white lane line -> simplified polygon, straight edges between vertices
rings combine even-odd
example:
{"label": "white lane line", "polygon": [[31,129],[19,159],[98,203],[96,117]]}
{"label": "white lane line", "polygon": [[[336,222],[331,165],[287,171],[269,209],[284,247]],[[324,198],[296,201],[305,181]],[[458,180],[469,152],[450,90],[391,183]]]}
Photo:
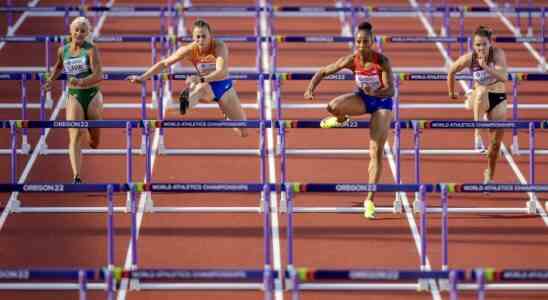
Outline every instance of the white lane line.
{"label": "white lane line", "polygon": [[[411,230],[414,241],[418,252],[420,257],[421,249],[421,241],[419,232],[414,217],[413,209],[410,205],[408,198],[405,192],[401,192],[400,195],[403,205],[408,223]],[[396,183],[396,166],[395,161],[388,142],[384,146],[385,153],[391,169],[393,177]],[[442,300],[441,295],[435,280],[429,280],[430,286],[430,290],[433,299],[438,300]],[[432,270],[431,265],[427,255],[426,256],[426,270]]]}
{"label": "white lane line", "polygon": [[[271,210],[272,248],[272,269],[282,274],[282,270],[281,247],[279,230],[278,207],[278,199],[276,191],[271,192]],[[266,128],[267,135],[268,167],[268,179],[269,183],[276,183],[275,145],[275,136],[273,128]],[[265,112],[267,120],[273,120],[272,93],[272,80],[267,80],[264,85],[265,89]],[[261,50],[263,54],[262,59],[262,64],[266,72],[270,72],[272,68],[270,64],[270,55],[268,42],[261,42]],[[268,22],[268,13],[263,10],[260,14],[260,33],[264,36],[269,36],[271,34]],[[284,296],[283,291],[283,275],[276,279],[274,287],[275,291],[274,295],[276,300],[283,300]],[[260,6],[267,6],[266,0],[260,0]]]}
{"label": "white lane line", "polygon": [[[511,168],[515,174],[522,184],[528,183],[517,165],[513,159],[510,153],[504,143],[501,143],[501,149],[505,157]],[[535,202],[538,212],[541,216],[545,224],[548,226],[548,217],[540,202],[539,203],[538,198],[535,193],[528,193],[530,200]],[[420,17],[423,24],[428,31],[432,36],[436,36],[435,32],[433,31],[432,27],[421,12]],[[519,33],[503,15],[499,11],[499,16],[506,25],[513,31],[515,36],[519,36]],[[443,47],[440,47],[442,43],[435,43],[439,44],[438,48],[446,60],[447,65],[451,64],[452,61]],[[466,84],[461,80],[461,84],[467,93],[469,90]],[[413,7],[417,7],[418,6],[415,0],[409,0]],[[491,6],[494,4],[489,0],[483,0]]]}
{"label": "white lane line", "polygon": [[[502,152],[507,161],[514,172],[519,181],[523,184],[527,184],[525,177],[513,159],[512,155],[508,150],[504,143],[501,146]],[[535,203],[538,211],[547,227],[548,225],[548,216],[542,205],[539,201],[536,193],[530,192],[528,194],[531,201],[532,199]]]}
{"label": "white lane line", "polygon": [[[40,139],[33,151],[31,156],[27,162],[23,171],[18,181],[19,185],[25,182],[35,162],[40,154],[40,150],[44,147],[47,138],[52,128],[46,128],[44,135]],[[7,218],[14,208],[15,210],[17,205],[19,192],[12,192],[8,201],[0,217],[0,231],[5,223]],[[59,99],[53,112],[49,120],[52,121],[56,119],[62,107],[65,100],[65,93],[63,92]]]}
{"label": "white lane line", "polygon": [[[516,176],[523,184],[527,183],[523,175],[510,154],[505,154],[508,152],[503,142],[501,148],[507,161],[514,172]],[[546,216],[546,213],[543,208],[540,204],[537,197],[535,193],[528,193],[529,198],[537,204],[539,214],[541,215],[543,219],[548,227],[548,220]],[[436,35],[431,26],[422,13],[419,13],[419,15],[423,24],[429,33],[429,35],[436,36]],[[448,66],[453,62],[441,44],[442,43],[436,43],[442,55],[445,59]],[[461,84],[466,92],[470,90],[464,81],[460,81]],[[412,6],[417,7],[417,3],[413,0],[409,0]],[[509,22],[503,15],[500,16],[504,18],[503,21],[505,20]],[[514,29],[514,34],[519,33]]]}
{"label": "white lane line", "polygon": [[[499,11],[497,11],[496,14],[506,26],[512,33],[515,37],[522,37],[522,36],[519,30],[515,27],[514,27],[512,22],[505,16]],[[540,66],[544,68],[546,63],[544,58],[539,54],[529,42],[523,42],[524,47],[528,50],[535,59],[539,62]],[[498,5],[492,1],[490,0],[484,0],[484,1],[489,7],[494,8],[498,7]]]}
{"label": "white lane line", "polygon": [[[46,140],[52,128],[46,128],[44,135],[40,139],[36,146],[21,175],[18,181],[19,184],[24,183],[33,166],[37,159],[38,155],[40,155],[40,150],[46,144]],[[18,192],[12,192],[4,210],[0,216],[0,231],[5,223],[7,218],[14,207],[17,203]],[[65,92],[63,92],[57,103],[57,104],[49,120],[51,121],[56,119],[60,111],[64,106],[63,103],[66,99],[65,98]],[[102,21],[99,26],[96,27],[93,33],[94,38],[100,33],[101,26],[103,23]],[[37,4],[39,0],[37,0],[32,3],[28,6],[33,6]],[[22,22],[24,19],[21,17],[18,21]],[[111,0],[110,4],[111,6],[115,0]],[[102,19],[106,16],[104,15],[100,18]],[[25,12],[23,15],[27,14]]]}
{"label": "white lane line", "polygon": [[[22,24],[25,20],[26,18],[30,16],[29,12],[25,11],[18,19],[12,27],[7,30],[6,36],[13,36],[17,30]],[[27,6],[32,7],[36,6],[40,0],[33,0],[27,4]],[[0,45],[0,50],[5,46],[6,42],[1,42]]]}
{"label": "white lane line", "polygon": [[[139,201],[137,209],[136,219],[136,231],[137,241],[139,238],[139,234],[143,219],[144,215],[145,207],[148,197],[150,197],[149,192],[142,192]],[[153,171],[157,155],[157,151],[159,147],[160,141],[160,129],[156,128],[154,132],[154,136],[152,148],[151,165],[151,171]],[[121,300],[125,299],[127,294],[129,282],[128,278],[123,278],[120,284],[120,287],[118,291],[117,300]],[[132,248],[133,246],[130,238],[130,240],[124,264],[124,270],[130,269],[132,265]],[[164,102],[164,110],[166,107],[167,101],[163,100]]]}

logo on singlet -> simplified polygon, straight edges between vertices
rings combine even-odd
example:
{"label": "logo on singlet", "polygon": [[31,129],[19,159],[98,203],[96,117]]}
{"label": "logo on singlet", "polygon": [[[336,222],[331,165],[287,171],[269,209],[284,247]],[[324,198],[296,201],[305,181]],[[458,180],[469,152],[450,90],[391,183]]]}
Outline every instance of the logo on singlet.
{"label": "logo on singlet", "polygon": [[473,79],[481,85],[489,85],[494,83],[495,81],[496,83],[496,78],[486,71],[482,69],[477,70],[473,71],[472,75]]}
{"label": "logo on singlet", "polygon": [[355,79],[356,83],[359,88],[364,89],[367,87],[371,90],[376,90],[380,88],[381,87],[381,83],[378,74],[377,75],[375,71],[375,74],[365,75],[361,74],[357,74],[355,75]]}
{"label": "logo on singlet", "polygon": [[205,73],[216,69],[216,64],[214,63],[198,63],[197,66],[197,70],[201,73]]}
{"label": "logo on singlet", "polygon": [[85,55],[81,57],[72,58],[64,60],[64,67],[65,71],[68,75],[72,75],[75,76],[89,71],[89,67],[87,63],[87,59]]}

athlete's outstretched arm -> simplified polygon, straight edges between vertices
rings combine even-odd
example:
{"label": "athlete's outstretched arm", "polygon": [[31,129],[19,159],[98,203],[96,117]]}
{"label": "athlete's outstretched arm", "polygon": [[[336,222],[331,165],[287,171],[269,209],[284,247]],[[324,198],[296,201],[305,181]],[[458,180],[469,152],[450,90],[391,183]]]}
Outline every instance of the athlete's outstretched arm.
{"label": "athlete's outstretched arm", "polygon": [[43,88],[47,91],[51,90],[51,83],[54,79],[55,81],[61,73],[63,69],[63,47],[59,47],[57,54],[57,58],[56,62],[52,68],[51,72],[46,80],[45,84],[44,84]]}
{"label": "athlete's outstretched arm", "polygon": [[322,79],[343,69],[346,68],[352,69],[353,65],[353,61],[354,55],[352,54],[347,56],[339,58],[336,62],[323,67],[317,72],[315,73],[313,77],[309,83],[308,87],[304,95],[305,99],[313,99],[313,94],[316,88]]}
{"label": "athlete's outstretched arm", "polygon": [[447,81],[448,94],[450,98],[454,99],[458,99],[455,93],[455,74],[461,71],[466,67],[470,65],[471,61],[472,55],[473,54],[469,53],[461,56],[451,65],[448,72]]}
{"label": "athlete's outstretched arm", "polygon": [[190,45],[186,45],[179,48],[175,53],[151,66],[146,72],[139,76],[135,75],[128,76],[127,79],[132,83],[141,83],[147,80],[154,75],[159,73],[164,69],[172,65],[178,61],[184,59],[191,49]]}

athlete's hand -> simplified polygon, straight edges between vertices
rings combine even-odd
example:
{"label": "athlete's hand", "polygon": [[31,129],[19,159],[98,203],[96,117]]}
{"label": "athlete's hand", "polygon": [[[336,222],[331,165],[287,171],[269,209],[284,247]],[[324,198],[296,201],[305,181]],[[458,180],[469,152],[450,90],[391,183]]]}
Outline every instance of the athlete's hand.
{"label": "athlete's hand", "polygon": [[47,92],[51,91],[52,87],[52,82],[50,80],[46,80],[44,84],[41,88]]}
{"label": "athlete's hand", "polygon": [[192,75],[188,77],[187,76],[186,83],[187,85],[191,85],[200,83],[200,77],[196,75]]}
{"label": "athlete's hand", "polygon": [[304,99],[307,100],[313,100],[314,98],[313,91],[311,89],[307,89],[304,94]]}
{"label": "athlete's hand", "polygon": [[139,84],[143,83],[143,79],[139,76],[135,75],[131,75],[125,78],[131,83],[135,84]]}
{"label": "athlete's hand", "polygon": [[69,81],[70,85],[78,87],[82,86],[82,80],[75,78],[70,78]]}

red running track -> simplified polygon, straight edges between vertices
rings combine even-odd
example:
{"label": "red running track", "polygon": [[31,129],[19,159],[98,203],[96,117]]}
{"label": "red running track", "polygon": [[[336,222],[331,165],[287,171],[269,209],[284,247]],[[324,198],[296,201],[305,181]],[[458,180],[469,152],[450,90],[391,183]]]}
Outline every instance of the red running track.
{"label": "red running track", "polygon": [[[139,234],[140,265],[150,267],[207,267],[262,268],[262,220],[259,214],[197,214],[144,214]],[[412,214],[381,215],[374,221],[365,220],[360,215],[306,214],[295,217],[295,260],[297,266],[336,268],[380,268],[415,269],[419,267],[417,244],[411,229],[418,221]],[[11,214],[0,232],[0,264],[5,267],[103,267],[106,263],[106,216],[97,214]],[[518,216],[477,214],[449,216],[450,267],[465,268],[487,266],[499,268],[547,268],[546,224],[539,216]],[[159,155],[154,165],[153,181],[258,182],[259,162],[256,157],[202,156],[169,156]],[[288,181],[321,182],[364,182],[367,178],[368,158],[363,156],[326,157],[314,156],[292,156],[288,163]],[[481,182],[485,156],[423,156],[421,176],[424,182]],[[258,146],[258,133],[255,129],[247,139],[238,138],[228,129],[169,129],[166,136],[166,145],[171,148],[252,148]],[[287,145],[296,148],[365,148],[368,144],[367,130],[322,131],[305,129],[291,129]],[[281,44],[278,67],[317,67],[328,63],[350,51],[345,45]],[[405,45],[387,44],[385,50],[394,67],[441,67],[445,62],[437,48],[430,44]],[[343,25],[337,17],[311,18],[277,17],[274,24],[277,34],[312,35],[340,34]],[[143,67],[151,64],[149,44],[113,44],[100,44],[103,65],[111,67]],[[124,156],[98,155],[85,157],[84,180],[91,182],[125,182],[125,160]],[[257,195],[161,195],[154,195],[155,205],[224,205],[251,206],[257,204]],[[231,292],[130,291],[126,299],[215,299],[257,299],[263,296],[258,292]],[[100,32],[105,35],[157,34],[160,26],[158,18],[148,17],[106,17]],[[401,103],[448,103],[444,82],[403,82],[401,89]],[[27,181],[66,182],[70,176],[68,160],[66,156],[39,156],[29,174]],[[438,299],[436,293],[384,292],[305,292],[301,299]],[[450,206],[504,207],[524,205],[526,194],[451,195]],[[0,66],[43,66],[42,48],[36,45],[7,44],[0,52]],[[417,17],[372,17],[377,34],[427,35],[427,30]],[[453,148],[470,148],[472,143],[471,131],[426,131],[422,140],[423,147]],[[69,194],[63,197],[24,194],[20,198],[25,205],[104,205],[104,196]],[[207,17],[218,35],[254,35],[254,18]],[[140,91],[125,82],[108,81],[101,83],[106,103],[136,103]],[[17,34],[60,34],[64,31],[62,18],[30,17],[24,21]],[[298,205],[358,206],[364,195],[298,195]],[[120,213],[116,218],[116,265],[125,265],[129,236],[129,217]],[[230,43],[230,67],[254,67],[256,50],[252,44]],[[441,119],[471,118],[470,112],[462,110],[421,110],[402,110],[402,118]],[[440,268],[439,214],[432,214],[429,219],[429,260],[433,268]],[[523,46],[503,44],[511,67],[535,67],[536,61]],[[351,82],[323,82],[317,93],[318,102],[325,103],[336,95],[351,90]],[[542,103],[547,93],[542,91],[543,84],[525,82],[520,85],[520,100],[524,103]],[[75,292],[3,292],[2,298],[28,298],[43,299],[76,298]],[[285,103],[301,103],[306,81],[285,81],[282,87],[282,98]],[[499,34],[510,35],[509,31],[499,18],[476,19],[466,17],[465,29],[469,34],[480,21],[486,23]],[[544,299],[547,293],[488,292],[488,299]],[[238,81],[236,86],[243,103],[256,103],[256,83],[249,81]],[[124,148],[123,130],[104,130],[103,148]],[[323,110],[283,110],[284,119],[322,118],[325,114]],[[506,159],[501,157],[496,182],[519,182]],[[137,109],[107,109],[104,119],[132,119],[141,117]],[[273,244],[285,267],[285,213],[276,215],[279,221],[280,244]],[[50,148],[67,147],[66,131],[54,130],[47,139]],[[415,182],[412,157],[403,157],[401,169],[404,183]],[[14,82],[2,81],[3,99],[17,99],[19,93]],[[194,111],[189,119],[222,118],[218,110]],[[139,180],[144,177],[144,158],[136,154],[133,178]],[[517,167],[527,177],[527,156],[513,156]],[[538,156],[537,176],[541,181],[547,169],[547,159]],[[520,119],[546,118],[541,111],[520,111]],[[379,206],[389,206],[394,199],[394,194],[378,196]],[[395,182],[387,159],[382,182]],[[1,119],[19,118],[18,110],[0,111]],[[22,174],[29,156],[18,156],[18,174]],[[538,132],[538,147],[547,148],[546,134]],[[32,81],[29,98],[38,99],[38,85]],[[411,147],[412,135],[404,131],[402,146]],[[104,299],[104,292],[90,292],[90,299]],[[9,164],[8,156],[0,156],[0,163],[6,171]],[[438,194],[433,194],[428,197],[434,207],[438,205]],[[277,157],[270,173],[279,176]],[[37,132],[31,131],[31,144],[37,144]],[[257,112],[248,109],[248,118],[257,119]],[[117,205],[124,205],[125,196],[116,196]],[[299,5],[293,2],[275,1],[276,5]],[[254,5],[253,1],[231,1],[236,4]],[[521,136],[521,147],[527,147],[527,136]],[[474,299],[473,293],[463,293],[462,299]],[[6,205],[9,195],[1,194],[2,205]],[[135,133],[133,146],[138,147],[139,134]],[[5,182],[10,178],[7,171],[0,174]],[[195,18],[187,17],[186,23],[189,27]],[[508,133],[504,142],[509,147],[511,140]],[[5,138],[0,140],[3,149],[8,145]],[[41,0],[40,6],[56,2]],[[434,19],[434,27],[439,29],[439,19]],[[479,1],[466,1],[475,5],[484,5]],[[58,119],[64,119],[64,111],[60,110]],[[409,5],[404,0],[393,5]],[[202,1],[194,5],[217,3]],[[28,117],[38,118],[33,110]],[[408,202],[415,197],[408,193]],[[440,297],[449,299],[444,291]],[[378,1],[369,5],[386,4]],[[177,81],[175,91],[182,84]],[[542,201],[546,195],[538,194]]]}

